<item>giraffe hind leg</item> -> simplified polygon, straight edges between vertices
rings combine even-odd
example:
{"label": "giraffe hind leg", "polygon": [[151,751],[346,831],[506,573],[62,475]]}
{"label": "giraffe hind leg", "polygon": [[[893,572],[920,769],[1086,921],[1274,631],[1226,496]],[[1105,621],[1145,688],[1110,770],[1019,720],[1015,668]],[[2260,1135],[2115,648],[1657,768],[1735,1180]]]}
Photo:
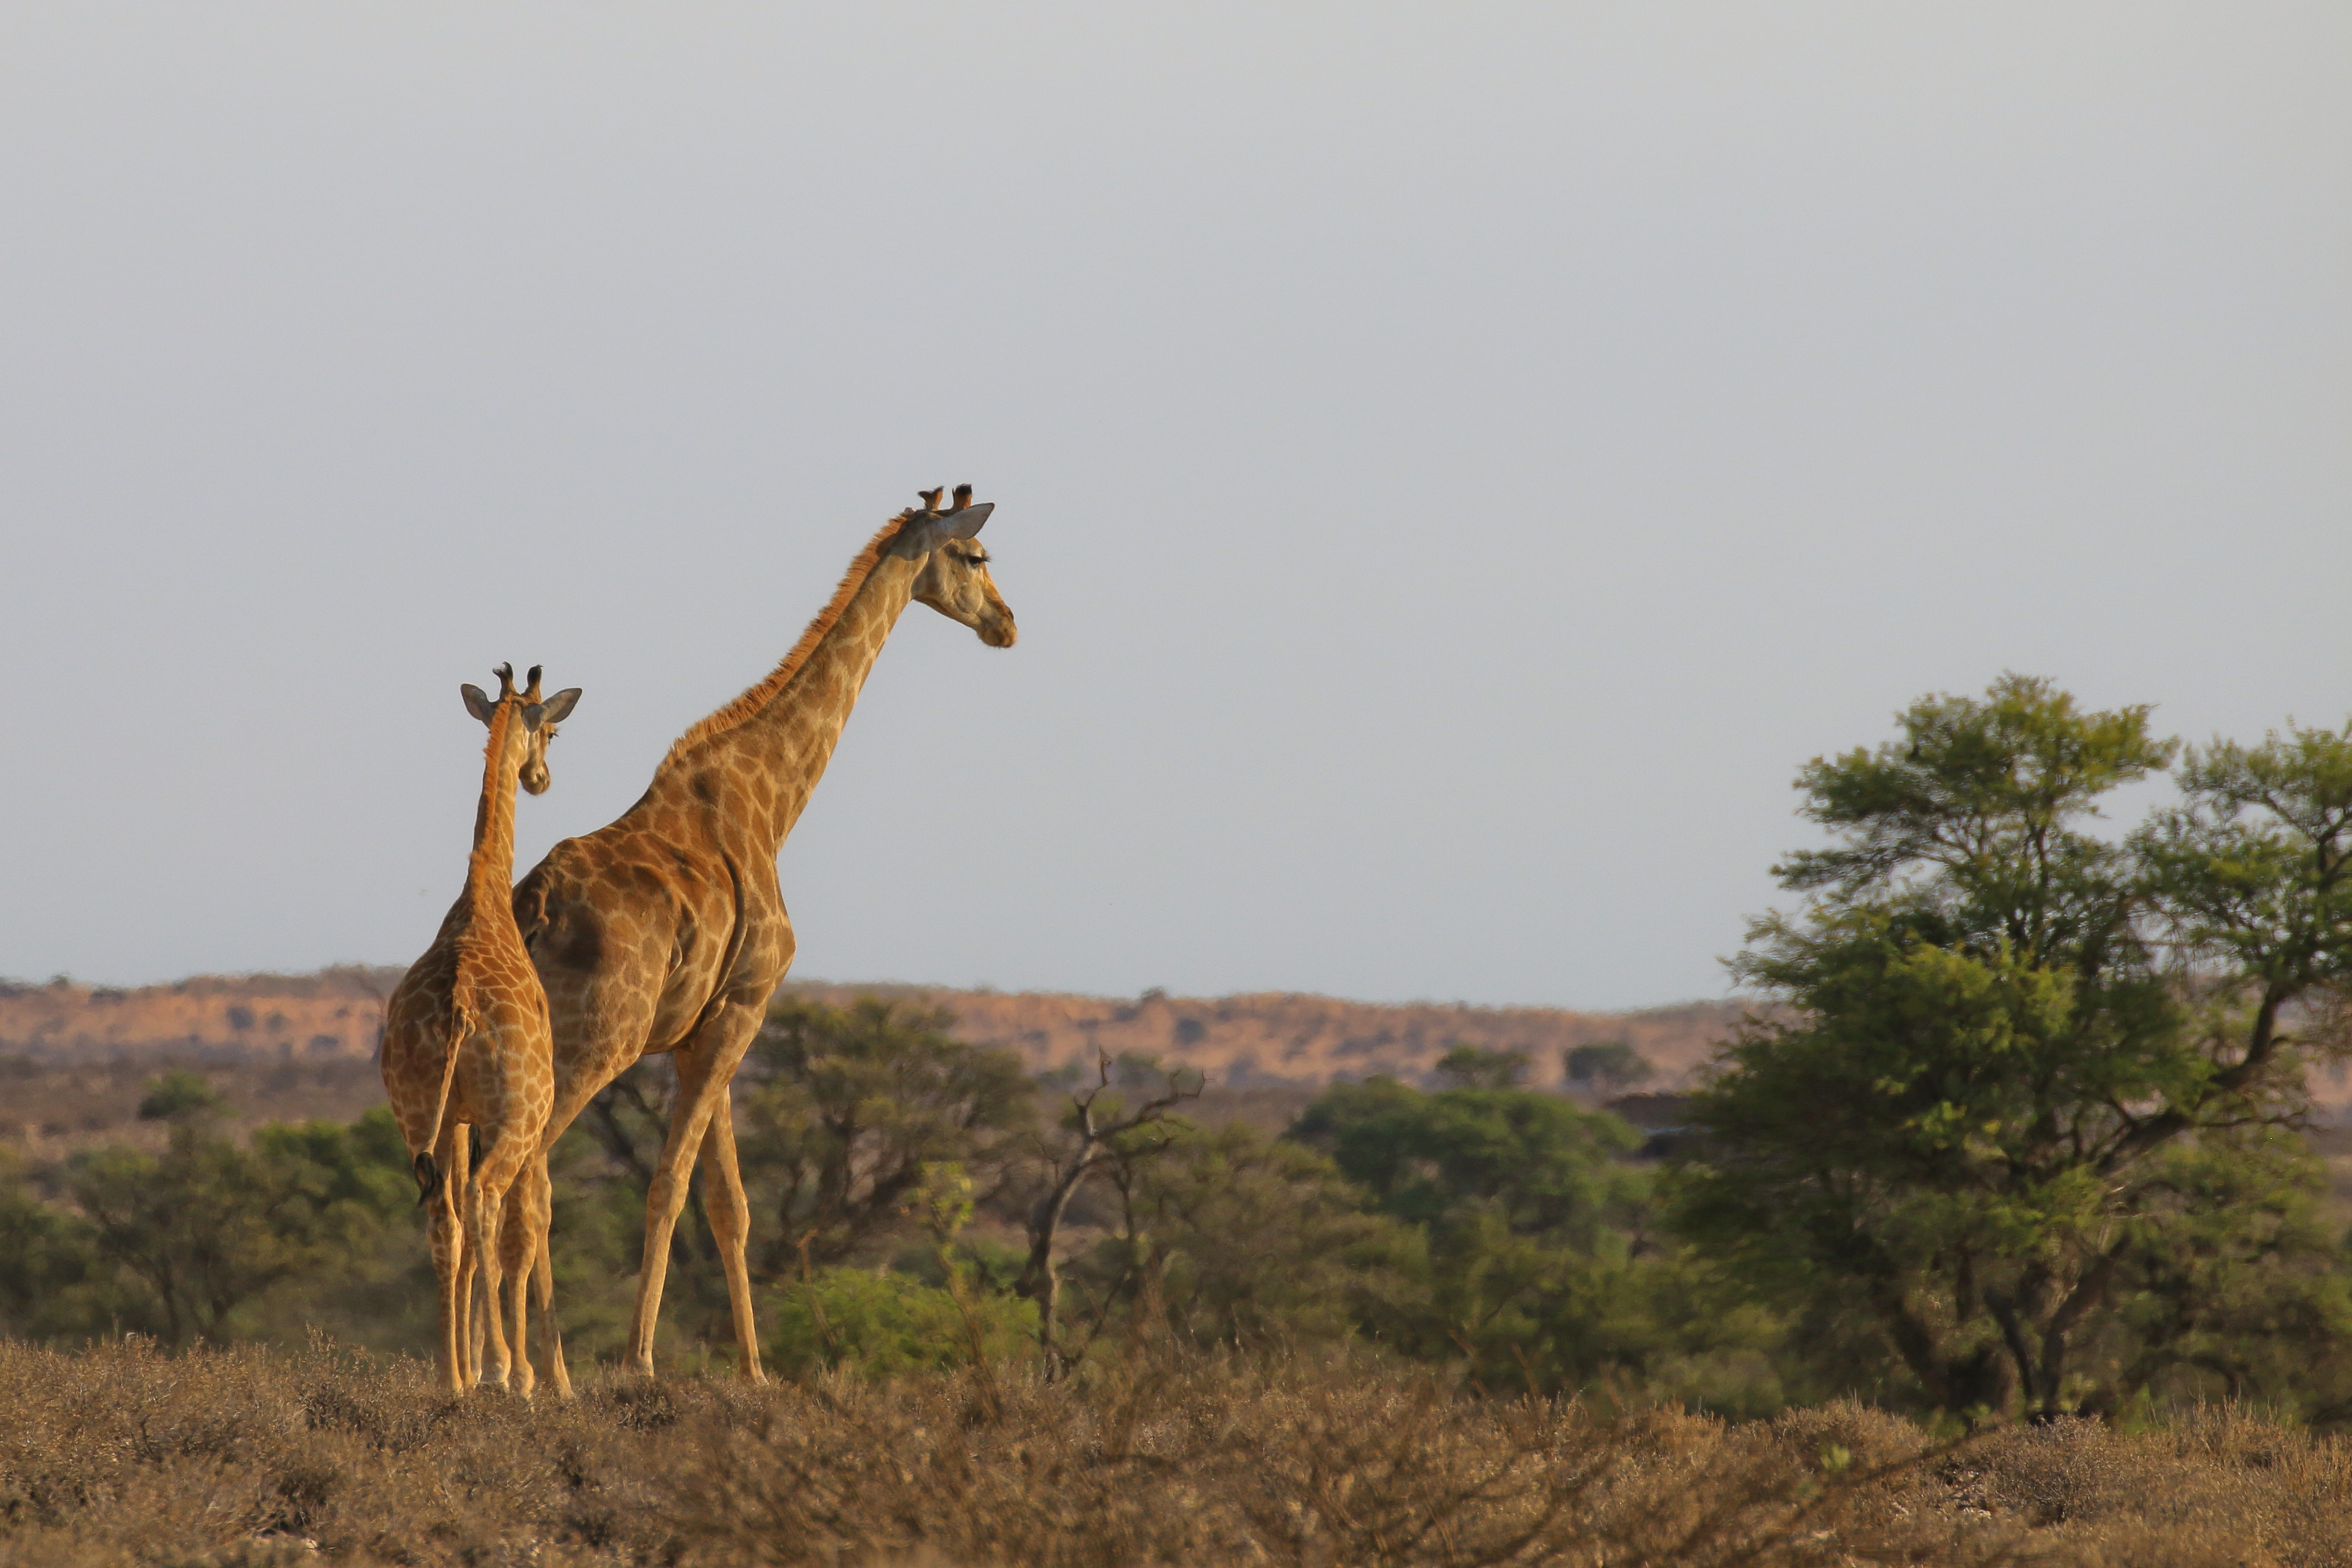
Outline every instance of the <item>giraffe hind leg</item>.
{"label": "giraffe hind leg", "polygon": [[725,1272],[737,1342],[739,1372],[746,1381],[765,1382],[754,1325],[747,1259],[750,1207],[739,1168],[730,1099],[722,1094],[713,1109],[702,1153],[705,1206]]}
{"label": "giraffe hind leg", "polygon": [[[469,1212],[479,1239],[475,1249],[481,1261],[488,1354],[486,1380],[502,1388],[509,1387],[513,1373],[513,1351],[505,1320],[509,1293],[506,1290],[509,1247],[503,1237],[507,1195],[530,1150],[530,1142],[501,1130],[489,1134],[468,1191]],[[522,1299],[518,1280],[512,1297],[518,1306]]]}
{"label": "giraffe hind leg", "polygon": [[511,1344],[514,1391],[528,1396],[534,1392],[536,1377],[528,1352],[528,1306],[541,1233],[532,1210],[531,1173],[537,1163],[529,1159],[500,1198],[499,1241],[500,1270],[506,1300],[502,1304]]}
{"label": "giraffe hind leg", "polygon": [[553,1306],[551,1266],[551,1184],[544,1150],[524,1173],[527,1221],[537,1239],[532,1274],[535,1297],[540,1311],[540,1331],[546,1343],[549,1376],[561,1398],[572,1398],[572,1388],[564,1358],[561,1332]]}
{"label": "giraffe hind leg", "polygon": [[457,1329],[462,1369],[462,1387],[477,1387],[481,1380],[484,1320],[477,1306],[477,1290],[480,1277],[480,1234],[471,1221],[467,1200],[475,1158],[475,1129],[469,1124],[458,1126],[443,1183],[459,1221],[458,1228],[462,1240],[457,1287]]}
{"label": "giraffe hind leg", "polygon": [[[433,1194],[428,1213],[429,1238],[438,1295],[439,1368],[444,1388],[452,1393],[462,1392],[468,1383],[470,1370],[467,1360],[467,1241],[458,1202],[460,1189],[445,1178]],[[446,1174],[455,1161],[462,1162],[462,1129],[453,1123],[442,1131],[440,1167]]]}

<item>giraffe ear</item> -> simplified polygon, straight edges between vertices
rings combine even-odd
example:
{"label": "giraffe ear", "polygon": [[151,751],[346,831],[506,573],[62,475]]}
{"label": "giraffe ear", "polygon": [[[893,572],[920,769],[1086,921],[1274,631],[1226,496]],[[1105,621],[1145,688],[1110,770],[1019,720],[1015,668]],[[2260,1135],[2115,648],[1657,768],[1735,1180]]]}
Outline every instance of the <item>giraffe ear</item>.
{"label": "giraffe ear", "polygon": [[460,691],[467,711],[479,721],[487,726],[491,722],[495,704],[482,689],[471,684],[462,684]]}
{"label": "giraffe ear", "polygon": [[562,689],[546,699],[544,705],[544,723],[559,723],[570,716],[582,693],[581,688],[574,687]]}
{"label": "giraffe ear", "polygon": [[925,517],[911,521],[903,528],[893,543],[893,553],[918,559],[932,554],[947,540],[946,519],[939,517]]}
{"label": "giraffe ear", "polygon": [[938,517],[919,517],[898,531],[898,548],[908,555],[929,555],[952,538],[971,538],[997,507],[996,501],[984,501],[979,506],[968,506],[958,513],[940,513]]}
{"label": "giraffe ear", "polygon": [[950,540],[972,538],[992,510],[993,503],[985,503],[935,517],[925,517],[908,523],[898,535],[897,548],[910,557],[928,556]]}

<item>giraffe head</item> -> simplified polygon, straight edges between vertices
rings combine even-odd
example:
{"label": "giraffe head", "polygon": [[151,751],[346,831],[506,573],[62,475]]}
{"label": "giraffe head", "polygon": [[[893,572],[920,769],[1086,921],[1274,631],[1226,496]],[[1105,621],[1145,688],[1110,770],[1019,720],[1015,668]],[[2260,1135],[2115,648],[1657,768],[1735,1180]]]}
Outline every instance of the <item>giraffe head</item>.
{"label": "giraffe head", "polygon": [[1018,636],[1014,617],[992,582],[988,568],[989,555],[975,537],[992,510],[992,503],[972,504],[971,485],[960,485],[954,489],[951,507],[940,509],[943,490],[922,491],[923,507],[909,517],[898,536],[908,554],[926,556],[914,586],[913,598],[973,630],[988,646],[1011,647]]}
{"label": "giraffe head", "polygon": [[514,762],[521,789],[534,795],[544,793],[552,780],[545,761],[548,744],[557,735],[557,723],[571,714],[581,694],[580,688],[567,688],[543,699],[541,693],[541,667],[534,666],[529,671],[527,689],[516,691],[510,664],[502,664],[493,671],[499,677],[501,689],[496,700],[470,683],[460,686],[467,710],[493,730],[499,707],[513,704],[518,723],[509,726],[507,732],[508,758]]}

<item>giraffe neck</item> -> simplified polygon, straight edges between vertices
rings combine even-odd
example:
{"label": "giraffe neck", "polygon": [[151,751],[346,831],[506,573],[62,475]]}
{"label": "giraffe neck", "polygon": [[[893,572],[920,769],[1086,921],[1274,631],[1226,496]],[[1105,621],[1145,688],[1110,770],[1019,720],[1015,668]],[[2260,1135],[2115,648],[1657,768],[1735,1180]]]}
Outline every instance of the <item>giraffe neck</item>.
{"label": "giraffe neck", "polygon": [[755,838],[772,857],[781,847],[821,779],[872,666],[909,601],[921,561],[882,552],[791,676],[740,722],[714,736],[656,781],[656,789],[685,790],[706,803],[722,802],[723,816]]}
{"label": "giraffe neck", "polygon": [[485,771],[467,875],[467,900],[477,908],[508,906],[512,881],[517,779],[522,759],[517,703],[501,700],[493,712],[486,751]]}

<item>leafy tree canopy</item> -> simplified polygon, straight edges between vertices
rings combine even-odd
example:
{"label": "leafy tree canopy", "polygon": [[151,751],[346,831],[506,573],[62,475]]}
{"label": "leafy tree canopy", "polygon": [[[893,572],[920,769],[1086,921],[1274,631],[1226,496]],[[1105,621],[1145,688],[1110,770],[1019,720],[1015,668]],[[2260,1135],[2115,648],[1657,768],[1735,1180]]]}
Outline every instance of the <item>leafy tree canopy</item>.
{"label": "leafy tree canopy", "polygon": [[1370,1212],[1327,1156],[1295,1142],[1274,1139],[1239,1124],[1213,1129],[1181,1124],[1172,1127],[1157,1156],[1115,1172],[1120,1225],[1077,1272],[1093,1292],[1154,1293],[1174,1328],[1197,1343],[1257,1348],[1345,1339],[1360,1322],[1391,1318],[1412,1292],[1421,1249],[1416,1239],[1391,1218]]}
{"label": "leafy tree canopy", "polygon": [[149,1081],[146,1092],[135,1112],[141,1120],[176,1122],[208,1116],[223,1109],[224,1100],[203,1075],[186,1069],[170,1069]]}
{"label": "leafy tree canopy", "polygon": [[1626,1040],[1615,1040],[1570,1047],[1563,1053],[1563,1071],[1570,1082],[1597,1086],[1604,1092],[1615,1092],[1647,1081],[1655,1075],[1656,1068]]}
{"label": "leafy tree canopy", "polygon": [[761,1169],[767,1204],[777,1224],[770,1249],[771,1267],[781,1272],[803,1236],[816,1261],[845,1260],[868,1239],[902,1224],[902,1208],[921,1184],[927,1165],[958,1162],[987,1189],[1035,1122],[1035,1091],[1013,1051],[969,1046],[953,1039],[950,1012],[866,997],[845,1009],[790,998],[776,1003],[753,1049],[748,1074],[757,1085],[743,1105],[745,1155]]}
{"label": "leafy tree canopy", "polygon": [[1344,1176],[1369,1189],[1379,1208],[1410,1223],[1438,1224],[1466,1204],[1491,1208],[1507,1230],[1521,1234],[1573,1232],[1588,1239],[1640,1185],[1616,1159],[1639,1145],[1638,1134],[1616,1117],[1587,1111],[1556,1095],[1507,1088],[1457,1088],[1427,1094],[1391,1079],[1375,1078],[1361,1083],[1335,1085],[1316,1101],[1294,1128],[1292,1137],[1327,1151]]}
{"label": "leafy tree canopy", "polygon": [[1511,1049],[1490,1049],[1466,1043],[1455,1043],[1441,1055],[1433,1069],[1441,1080],[1459,1087],[1506,1090],[1519,1086],[1528,1071],[1530,1059],[1526,1051]]}
{"label": "leafy tree canopy", "polygon": [[[2187,769],[2187,802],[2124,842],[2092,831],[2105,795],[2168,765],[2178,748],[2149,732],[2145,707],[2091,714],[2044,681],[2007,675],[1980,698],[1927,697],[1900,716],[1895,741],[1811,763],[1798,778],[1808,818],[1834,831],[1832,844],[1791,854],[1778,873],[1807,904],[1758,921],[1734,972],[1786,1007],[1744,1030],[1692,1108],[1707,1149],[1679,1184],[1683,1230],[1762,1284],[1827,1310],[1860,1306],[1935,1402],[1950,1409],[2067,1406],[2072,1347],[2114,1312],[2131,1249],[2171,1207],[2162,1149],[2175,1139],[2211,1136],[2217,1158],[2232,1127],[2290,1118],[2302,1107],[2300,1080],[2279,1071],[2278,1012],[2332,974],[2352,929],[2325,926],[2346,826],[2331,768],[2290,758],[2335,755],[2305,734],[2245,755],[2219,747]],[[2284,780],[2249,813],[2243,779],[2257,772]],[[2213,1018],[2200,1026],[2188,1006],[2200,987]]]}
{"label": "leafy tree canopy", "polygon": [[[929,1167],[953,1163],[971,1176],[982,1201],[1000,1186],[1021,1137],[1036,1125],[1035,1091],[1014,1052],[956,1041],[948,1010],[866,997],[845,1009],[786,998],[776,1002],[738,1078],[735,1113],[740,1163],[754,1214],[751,1261],[756,1278],[779,1281],[797,1277],[803,1268],[843,1261],[915,1225],[910,1210]],[[635,1191],[623,1206],[633,1216],[640,1206],[668,1125],[672,1073],[645,1062],[619,1078],[594,1100],[581,1124]],[[698,1219],[675,1232],[674,1253],[687,1294],[719,1287],[714,1251],[698,1208]],[[723,1294],[709,1302],[724,1312]]]}

